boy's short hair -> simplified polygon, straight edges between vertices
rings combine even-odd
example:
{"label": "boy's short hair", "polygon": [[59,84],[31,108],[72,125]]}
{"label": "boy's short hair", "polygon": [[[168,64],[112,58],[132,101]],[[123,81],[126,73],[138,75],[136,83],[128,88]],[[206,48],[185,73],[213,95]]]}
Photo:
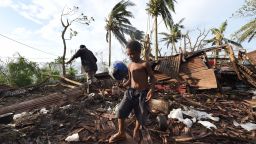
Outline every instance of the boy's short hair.
{"label": "boy's short hair", "polygon": [[132,40],[128,42],[126,46],[127,49],[129,49],[133,50],[137,52],[141,52],[141,47],[142,47],[140,43],[139,42],[135,40]]}
{"label": "boy's short hair", "polygon": [[80,48],[86,48],[86,46],[84,45],[80,45]]}

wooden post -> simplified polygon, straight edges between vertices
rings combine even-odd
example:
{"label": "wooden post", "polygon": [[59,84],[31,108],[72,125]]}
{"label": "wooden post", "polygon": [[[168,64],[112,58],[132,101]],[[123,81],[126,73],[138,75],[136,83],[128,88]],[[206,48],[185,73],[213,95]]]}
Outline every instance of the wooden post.
{"label": "wooden post", "polygon": [[224,47],[228,50],[229,54],[230,60],[235,71],[240,81],[241,79],[242,81],[242,78],[239,72],[239,70],[237,66],[237,61],[234,55],[234,53],[232,48],[229,44],[227,47]]}

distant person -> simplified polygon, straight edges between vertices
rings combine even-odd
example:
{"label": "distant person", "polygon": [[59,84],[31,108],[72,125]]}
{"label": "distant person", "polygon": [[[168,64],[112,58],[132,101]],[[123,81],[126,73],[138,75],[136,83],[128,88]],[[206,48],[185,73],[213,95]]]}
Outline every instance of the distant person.
{"label": "distant person", "polygon": [[89,84],[96,81],[96,78],[94,76],[97,70],[98,70],[96,62],[97,62],[97,59],[93,53],[88,49],[87,49],[85,45],[80,45],[80,49],[72,56],[70,60],[65,63],[68,64],[70,63],[75,59],[79,57],[81,58],[82,68],[82,72],[86,72],[87,76],[85,77],[87,77],[87,81]]}
{"label": "distant person", "polygon": [[[148,101],[152,98],[154,92],[155,80],[156,82],[153,72],[149,63],[144,61],[140,58],[141,50],[141,44],[137,41],[129,41],[126,46],[127,54],[132,62],[128,66],[128,80],[122,84],[122,87],[130,87],[126,91],[122,100],[119,105],[117,110],[118,126],[118,132],[110,137],[109,143],[113,143],[122,140],[126,140],[125,127],[125,119],[128,117],[132,110],[134,111],[136,118],[136,124],[133,133],[133,139],[138,142],[139,138],[139,133],[140,127],[144,125],[147,117],[149,113],[148,105]],[[147,79],[150,78],[150,81]]]}

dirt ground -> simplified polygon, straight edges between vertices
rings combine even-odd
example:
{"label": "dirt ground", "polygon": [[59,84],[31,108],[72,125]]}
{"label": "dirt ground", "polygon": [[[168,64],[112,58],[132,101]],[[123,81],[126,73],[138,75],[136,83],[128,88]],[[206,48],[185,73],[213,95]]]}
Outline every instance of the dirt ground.
{"label": "dirt ground", "polygon": [[[255,143],[256,139],[256,129],[248,131],[239,126],[234,126],[234,120],[239,123],[256,122],[256,116],[255,109],[244,100],[251,100],[254,95],[253,90],[244,89],[238,90],[226,91],[224,95],[219,95],[209,92],[199,92],[196,94],[182,94],[169,90],[158,90],[154,99],[162,100],[168,103],[168,113],[152,112],[147,121],[146,129],[142,130],[142,143],[152,143],[156,144],[167,143],[227,143],[225,144],[235,143],[239,144],[244,143]],[[45,106],[46,109],[40,108],[25,112],[20,117],[14,116],[14,120],[7,124],[0,124],[0,143],[35,143],[39,144],[52,143],[73,143],[77,144],[82,143],[108,143],[108,139],[116,130],[117,121],[114,114],[115,108],[122,98],[123,93],[114,96],[109,90],[100,91],[96,88],[89,94],[85,94],[74,101],[57,104],[58,103]],[[213,128],[208,129],[199,123],[195,123],[189,128],[183,123],[176,119],[167,117],[170,111],[180,108],[184,111],[185,107],[194,108],[194,109],[210,113],[215,117],[219,117],[220,121],[214,121],[208,120],[217,127]],[[53,85],[43,85],[36,89],[19,95],[11,96],[6,96],[0,95],[0,108],[25,101],[47,96],[51,94],[62,95],[64,90],[73,90],[57,84]],[[131,136],[135,121],[134,115],[130,115],[126,122],[126,127],[127,134]],[[78,134],[79,138],[78,141],[69,142],[64,139],[74,134]],[[166,118],[165,124],[164,129],[156,117],[160,115]],[[1,86],[2,91],[9,89]],[[189,115],[183,118],[191,118]],[[67,96],[72,98],[72,95]]]}

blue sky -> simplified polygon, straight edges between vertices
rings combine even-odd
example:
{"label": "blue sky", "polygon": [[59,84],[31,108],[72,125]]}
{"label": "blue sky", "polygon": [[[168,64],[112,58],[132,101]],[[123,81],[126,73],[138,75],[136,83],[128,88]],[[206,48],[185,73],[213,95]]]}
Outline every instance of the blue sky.
{"label": "blue sky", "polygon": [[[97,55],[98,59],[107,61],[108,57],[108,44],[105,39],[105,19],[112,8],[120,0],[0,0],[0,17],[1,21],[0,26],[0,35],[1,51],[0,56],[1,60],[6,60],[10,57],[17,56],[17,53],[33,61],[42,62],[52,61],[58,56],[62,56],[63,50],[63,45],[61,39],[61,33],[62,27],[60,21],[61,10],[66,6],[79,6],[81,11],[87,15],[95,18],[95,21],[89,26],[73,23],[72,28],[78,31],[78,35],[71,40],[67,42],[67,58],[70,58],[71,54],[78,48],[80,44],[84,44],[95,53],[102,53]],[[184,31],[190,31],[197,28],[202,29],[207,29],[217,27],[226,20],[228,21],[228,26],[225,34],[227,38],[249,20],[248,19],[236,18],[231,18],[232,14],[241,7],[245,0],[178,0],[175,6],[176,12],[173,16],[176,22],[182,18],[186,18],[183,23],[185,27]],[[152,19],[145,11],[147,0],[130,0],[136,4],[136,6],[130,9],[134,14],[135,18],[131,20],[133,25],[139,29],[148,32],[152,27]],[[113,60],[122,60],[125,56],[122,46],[115,40],[113,42]],[[245,48],[250,51],[256,49],[255,40],[248,44],[247,42],[242,43]],[[161,18],[159,18],[159,32],[167,32]],[[12,41],[2,36],[3,35],[15,40],[31,46],[31,48]],[[160,43],[161,47],[165,46]],[[208,37],[212,37],[210,33]],[[34,49],[36,49],[42,50],[40,51]]]}

